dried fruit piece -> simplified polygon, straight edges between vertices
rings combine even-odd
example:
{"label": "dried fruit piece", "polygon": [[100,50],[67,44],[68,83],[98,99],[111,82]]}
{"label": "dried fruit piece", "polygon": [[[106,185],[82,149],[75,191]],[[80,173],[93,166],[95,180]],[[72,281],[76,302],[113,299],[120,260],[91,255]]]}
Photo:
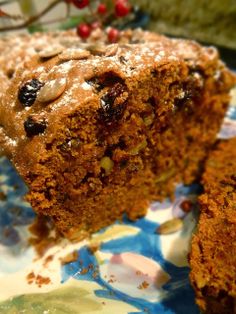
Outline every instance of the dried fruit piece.
{"label": "dried fruit piece", "polygon": [[107,124],[112,124],[110,123],[115,122],[121,118],[126,107],[127,101],[123,100],[121,103],[115,104],[115,100],[127,91],[127,87],[123,84],[119,83],[116,83],[106,94],[102,96],[100,103],[101,107],[99,110],[99,118]]}
{"label": "dried fruit piece", "polygon": [[67,84],[66,78],[57,78],[57,79],[49,81],[42,87],[37,96],[37,101],[45,103],[45,102],[49,102],[54,100],[58,98],[64,91],[66,87],[66,82]]}
{"label": "dried fruit piece", "polygon": [[38,53],[41,58],[51,58],[58,55],[59,54],[64,50],[64,47],[60,45],[54,45],[50,46],[50,47],[43,50]]}
{"label": "dried fruit piece", "polygon": [[24,123],[24,128],[27,136],[30,137],[37,135],[44,132],[46,128],[46,123],[45,119],[36,119],[35,117],[29,116],[25,122]]}
{"label": "dried fruit piece", "polygon": [[108,175],[109,175],[114,165],[114,163],[111,159],[110,157],[105,156],[100,160],[100,164],[101,168],[103,168],[105,170],[105,174]]}
{"label": "dried fruit piece", "polygon": [[33,105],[36,99],[37,93],[42,87],[44,84],[38,80],[36,79],[32,79],[24,84],[20,89],[18,95],[18,99],[22,105],[26,106],[24,107],[29,107]]}
{"label": "dried fruit piece", "polygon": [[95,88],[97,92],[100,92],[104,87],[102,83],[100,81],[98,77],[93,77],[90,79],[86,80],[86,83],[90,85],[91,87]]}
{"label": "dried fruit piece", "polygon": [[182,229],[183,227],[183,221],[181,219],[177,218],[173,218],[173,219],[167,221],[163,223],[157,228],[156,232],[159,234],[164,235],[173,233],[178,231]]}
{"label": "dried fruit piece", "polygon": [[112,72],[107,72],[99,76],[95,76],[85,81],[94,88],[95,88],[97,92],[100,92],[103,88],[107,87],[111,87],[113,86],[117,83],[124,84],[122,78],[114,72],[110,71]]}

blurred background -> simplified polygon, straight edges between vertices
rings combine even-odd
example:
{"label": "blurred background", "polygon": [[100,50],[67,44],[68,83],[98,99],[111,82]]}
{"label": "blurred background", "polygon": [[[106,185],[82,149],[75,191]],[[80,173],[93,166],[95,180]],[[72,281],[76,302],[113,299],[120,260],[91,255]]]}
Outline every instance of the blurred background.
{"label": "blurred background", "polygon": [[229,66],[236,68],[236,0],[128,0],[51,0],[0,0],[0,36],[9,32],[26,32],[45,31],[53,29],[66,29],[76,27],[82,23],[90,26],[96,22],[102,24],[102,27],[111,26],[117,29],[143,27],[141,28],[149,29],[172,36],[194,39],[208,45],[216,45],[220,50],[222,58],[227,62]]}

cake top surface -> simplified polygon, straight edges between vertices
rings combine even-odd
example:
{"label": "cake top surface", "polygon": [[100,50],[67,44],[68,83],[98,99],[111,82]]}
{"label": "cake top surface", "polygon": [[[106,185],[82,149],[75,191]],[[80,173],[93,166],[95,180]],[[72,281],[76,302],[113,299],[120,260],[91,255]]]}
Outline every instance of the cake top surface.
{"label": "cake top surface", "polygon": [[17,146],[19,141],[28,141],[23,125],[28,117],[34,115],[40,120],[45,119],[51,121],[50,125],[55,125],[57,118],[72,112],[81,106],[97,106],[98,100],[98,93],[97,78],[105,74],[111,80],[115,79],[120,82],[124,81],[129,89],[136,84],[140,78],[150,74],[153,69],[162,69],[173,67],[173,71],[178,71],[177,68],[185,68],[202,84],[201,72],[205,71],[206,76],[209,68],[209,74],[219,79],[225,68],[218,58],[218,52],[214,47],[205,48],[195,42],[178,39],[172,39],[153,33],[138,29],[133,31],[129,30],[122,32],[119,42],[114,44],[107,44],[106,37],[101,30],[95,30],[86,42],[77,37],[74,31],[59,32],[8,37],[0,39],[0,79],[4,84],[5,89],[9,88],[6,94],[2,88],[2,95],[0,99],[0,134],[2,146],[13,149]]}
{"label": "cake top surface", "polygon": [[[75,59],[75,50],[79,51],[76,58],[79,59],[78,54],[88,50],[91,53],[90,58],[95,56],[106,57],[111,57],[115,55],[117,51],[117,46],[122,47],[127,49],[128,56],[134,48],[139,48],[136,54],[136,58],[140,61],[141,55],[146,53],[150,53],[151,47],[159,48],[159,53],[156,57],[156,60],[168,54],[170,60],[180,56],[186,59],[194,59],[198,56],[200,47],[197,42],[177,39],[170,39],[164,36],[139,29],[123,31],[117,44],[110,44],[106,41],[107,35],[101,30],[97,28],[85,42],[78,37],[74,31],[61,31],[45,33],[36,33],[32,35],[26,34],[7,36],[9,37],[0,37],[0,65],[1,71],[13,71],[23,62],[31,61],[32,56],[37,54],[44,59],[56,56],[63,52],[63,59]],[[217,54],[217,50],[213,47],[203,48],[205,54],[209,54],[207,58],[215,58]]]}

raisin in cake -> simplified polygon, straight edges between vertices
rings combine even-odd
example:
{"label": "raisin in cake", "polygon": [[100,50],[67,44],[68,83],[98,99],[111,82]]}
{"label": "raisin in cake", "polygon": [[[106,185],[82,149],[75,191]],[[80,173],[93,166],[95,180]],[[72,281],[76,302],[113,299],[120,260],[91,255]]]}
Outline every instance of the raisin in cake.
{"label": "raisin in cake", "polygon": [[[229,92],[236,79],[220,60],[217,52],[213,47],[205,48],[192,41],[174,39],[138,30],[123,32],[119,43],[110,45],[104,41],[102,33],[92,37],[92,42],[83,43],[70,35],[65,45],[66,36],[61,35],[56,40],[61,49],[52,49],[51,53],[41,50],[28,60],[16,71],[6,94],[0,101],[0,140],[3,149],[24,179],[29,188],[28,199],[37,213],[51,217],[60,232],[70,239],[80,239],[122,217],[124,213],[131,219],[135,219],[145,214],[150,200],[160,199],[172,193],[177,182],[191,183],[199,177],[204,160],[214,142],[229,102]],[[55,38],[48,37],[47,46],[54,45]]]}
{"label": "raisin in cake", "polygon": [[235,313],[236,307],[236,284],[235,280],[236,276],[236,164],[235,160],[236,156],[236,137],[225,142],[220,143],[215,150],[211,153],[206,165],[206,169],[203,178],[204,193],[200,198],[200,206],[201,210],[197,233],[193,236],[191,253],[190,258],[191,271],[190,278],[196,293],[196,302],[205,313],[220,314],[231,314]]}

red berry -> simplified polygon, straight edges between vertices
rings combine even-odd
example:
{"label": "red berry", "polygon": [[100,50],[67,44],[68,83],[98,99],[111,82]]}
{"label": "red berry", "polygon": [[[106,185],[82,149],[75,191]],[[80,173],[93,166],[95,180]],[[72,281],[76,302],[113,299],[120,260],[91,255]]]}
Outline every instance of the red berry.
{"label": "red berry", "polygon": [[82,23],[78,25],[77,28],[77,32],[78,36],[82,38],[83,39],[85,39],[89,37],[91,32],[91,28],[88,24],[84,23]]}
{"label": "red berry", "polygon": [[127,15],[128,13],[129,15],[130,10],[130,6],[127,0],[116,0],[115,7],[115,13],[117,17],[123,17]]}
{"label": "red berry", "polygon": [[73,3],[77,8],[82,9],[89,5],[89,0],[72,0]]}
{"label": "red berry", "polygon": [[101,2],[98,6],[97,11],[99,14],[105,14],[107,12],[107,8],[106,4],[102,3]]}
{"label": "red berry", "polygon": [[118,30],[114,28],[110,28],[107,34],[108,36],[108,41],[111,43],[116,43],[118,41],[119,37],[119,30]]}

